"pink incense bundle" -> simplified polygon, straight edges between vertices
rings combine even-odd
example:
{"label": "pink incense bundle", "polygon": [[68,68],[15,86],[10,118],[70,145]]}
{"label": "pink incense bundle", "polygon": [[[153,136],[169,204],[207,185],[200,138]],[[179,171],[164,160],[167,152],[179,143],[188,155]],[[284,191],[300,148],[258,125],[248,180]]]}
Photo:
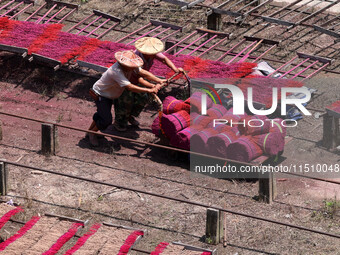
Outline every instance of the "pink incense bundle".
{"label": "pink incense bundle", "polygon": [[286,127],[282,125],[282,119],[278,118],[276,118],[270,122],[271,124],[270,128],[270,132],[276,132],[280,134],[283,138],[286,136]]}
{"label": "pink incense bundle", "polygon": [[213,104],[207,111],[207,115],[215,119],[220,118],[228,112],[228,110],[222,105],[217,104]]}
{"label": "pink incense bundle", "polygon": [[157,116],[154,120],[151,127],[152,131],[152,133],[156,135],[158,138],[162,133],[160,129],[160,119],[158,115]]}
{"label": "pink incense bundle", "polygon": [[161,121],[162,127],[166,135],[166,136],[170,138],[174,136],[180,131],[189,126],[190,126],[190,116],[188,112],[182,110],[176,113],[165,115],[163,114]]}
{"label": "pink incense bundle", "polygon": [[248,135],[258,135],[267,133],[270,131],[271,123],[267,117],[265,116],[257,115],[253,115],[255,116],[250,116],[246,117],[239,122],[245,121],[245,126],[242,124],[238,125],[239,131],[240,129],[241,134]]}
{"label": "pink incense bundle", "polygon": [[[221,119],[227,122],[228,125],[231,125],[231,123],[237,123],[242,122],[242,120],[246,118],[249,115],[245,114],[241,115],[237,115],[233,114],[233,108],[231,108],[219,119]],[[238,124],[232,125],[238,127]]]}
{"label": "pink incense bundle", "polygon": [[211,155],[221,157],[227,157],[227,147],[232,143],[238,139],[238,137],[235,133],[234,127],[226,126],[225,131],[209,138],[207,142],[208,152]]}
{"label": "pink incense bundle", "polygon": [[188,112],[189,114],[190,110],[190,105],[185,103],[181,100],[176,99],[175,97],[169,96],[165,98],[163,102],[163,111],[165,114],[169,114],[177,112],[181,110],[184,110]]}
{"label": "pink incense bundle", "polygon": [[264,134],[256,136],[253,136],[252,139],[261,149],[264,153],[265,154],[271,156],[277,155],[280,151],[283,151],[284,145],[284,139],[279,132],[272,132],[270,133]]}
{"label": "pink incense bundle", "polygon": [[232,127],[227,124],[216,122],[213,121],[209,123],[206,128],[211,128],[215,129],[219,133],[226,132],[231,130],[235,135],[240,136],[240,133],[236,125]]}
{"label": "pink incense bundle", "polygon": [[[203,93],[201,92],[194,92],[186,101],[185,99],[185,103],[190,102],[191,107],[191,111],[198,112],[200,113],[201,112],[202,96]],[[207,108],[209,109],[213,104],[213,102],[211,98],[207,96]]]}
{"label": "pink incense bundle", "polygon": [[200,115],[196,113],[191,113],[190,117],[191,119],[191,125],[200,126],[203,128],[207,127],[209,123],[211,123],[213,119],[211,117],[203,115]]}
{"label": "pink incense bundle", "polygon": [[249,162],[254,159],[262,155],[264,153],[263,152],[259,146],[251,139],[251,136],[241,136],[241,137],[227,147],[226,154],[228,159],[234,160],[242,162]]}
{"label": "pink incense bundle", "polygon": [[183,149],[190,150],[190,140],[192,136],[193,135],[201,131],[202,129],[201,127],[197,126],[195,127],[188,127],[179,132],[173,137],[172,138],[170,142],[173,146]]}
{"label": "pink incense bundle", "polygon": [[219,133],[215,129],[209,128],[211,129],[205,129],[195,134],[191,137],[190,146],[191,150],[195,152],[206,154],[208,153],[208,149],[207,142],[209,138]]}

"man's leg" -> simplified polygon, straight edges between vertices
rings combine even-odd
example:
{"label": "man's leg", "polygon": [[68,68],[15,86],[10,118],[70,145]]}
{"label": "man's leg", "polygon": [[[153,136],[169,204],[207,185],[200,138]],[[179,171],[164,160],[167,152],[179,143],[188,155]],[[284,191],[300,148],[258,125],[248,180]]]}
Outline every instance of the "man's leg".
{"label": "man's leg", "polygon": [[119,127],[116,129],[122,129],[117,131],[120,131],[126,129],[130,115],[131,115],[132,108],[134,103],[134,94],[137,94],[126,90],[124,90],[124,91],[120,97],[114,100],[115,121],[115,127]]}
{"label": "man's leg", "polygon": [[[99,97],[99,101],[96,101],[97,111],[93,116],[93,121],[89,129],[89,130],[93,131],[104,130],[112,123],[112,116],[111,112],[112,104],[113,103],[111,99],[108,99],[104,97]],[[93,146],[97,146],[99,145],[98,140],[96,135],[90,133],[89,136],[90,142]]]}
{"label": "man's leg", "polygon": [[134,118],[134,117],[138,117],[145,107],[148,102],[149,104],[150,98],[148,93],[133,93],[135,94],[134,98],[134,102],[129,120],[132,125],[134,125],[138,126],[137,122]]}

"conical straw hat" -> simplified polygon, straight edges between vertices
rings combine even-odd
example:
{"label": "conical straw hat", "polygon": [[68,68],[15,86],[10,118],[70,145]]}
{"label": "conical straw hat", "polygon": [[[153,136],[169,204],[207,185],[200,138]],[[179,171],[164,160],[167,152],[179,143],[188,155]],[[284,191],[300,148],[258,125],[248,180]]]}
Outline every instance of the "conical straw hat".
{"label": "conical straw hat", "polygon": [[141,67],[143,64],[143,60],[133,52],[129,50],[124,50],[126,51],[119,51],[115,53],[115,57],[118,62],[122,65],[127,67],[134,68]]}
{"label": "conical straw hat", "polygon": [[139,39],[135,42],[135,46],[138,51],[144,54],[149,55],[153,55],[163,51],[164,49],[164,45],[162,41],[156,38],[150,37],[144,37],[140,39]]}

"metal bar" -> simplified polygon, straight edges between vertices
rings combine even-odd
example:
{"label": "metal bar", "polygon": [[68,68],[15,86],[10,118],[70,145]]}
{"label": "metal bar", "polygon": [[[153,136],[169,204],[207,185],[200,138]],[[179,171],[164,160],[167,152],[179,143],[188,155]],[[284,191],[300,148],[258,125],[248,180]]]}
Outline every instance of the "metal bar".
{"label": "metal bar", "polygon": [[174,54],[174,56],[178,55],[178,54],[186,49],[190,46],[192,45],[203,38],[209,34],[207,33],[206,33],[202,35],[196,39],[188,45],[185,47],[184,47],[180,50]]}
{"label": "metal bar", "polygon": [[198,33],[197,31],[193,31],[193,32],[184,38],[179,41],[167,50],[164,52],[168,52],[170,51],[174,48],[178,46],[178,45],[186,40],[192,36]]}
{"label": "metal bar", "polygon": [[157,37],[157,36],[166,32],[172,28],[169,28],[171,27],[167,28],[164,30],[152,36],[153,37]]}
{"label": "metal bar", "polygon": [[256,41],[253,42],[249,45],[247,46],[235,56],[228,62],[226,63],[230,64],[231,63],[245,51],[256,43]]}
{"label": "metal bar", "polygon": [[243,14],[243,16],[246,16],[262,7],[263,6],[273,1],[274,0],[268,0],[261,3],[261,4],[250,10]]}
{"label": "metal bar", "polygon": [[303,79],[303,80],[308,79],[315,75],[316,74],[329,65],[331,64],[329,63],[327,63],[325,64],[318,69],[316,70],[312,73]]}
{"label": "metal bar", "polygon": [[[100,135],[111,138],[120,140],[121,141],[130,142],[144,145],[152,147],[157,148],[165,149],[184,153],[194,155],[206,157],[213,159],[220,160],[224,162],[227,160],[224,158],[214,156],[190,151],[182,149],[152,143],[148,142],[141,141],[133,139],[120,136],[103,133],[100,133]],[[55,126],[81,132],[89,133],[93,134],[98,135],[98,132],[96,132],[89,130],[60,124],[53,122],[49,122],[49,121],[26,117],[0,111],[0,114],[17,118],[19,118],[36,122],[40,123],[51,124],[55,125]],[[250,165],[248,166],[260,165],[260,163],[249,163],[233,160],[228,160],[229,163],[235,164]]]}
{"label": "metal bar", "polygon": [[325,10],[326,10],[335,5],[339,3],[340,3],[340,0],[336,0],[338,1],[335,1],[326,6],[315,12],[311,14],[297,22],[297,24],[300,24],[311,18],[316,15],[317,15]]}
{"label": "metal bar", "polygon": [[[321,2],[317,2],[310,6],[306,6],[308,7],[302,10],[298,12],[300,13],[298,13],[291,17],[290,18],[289,20],[291,20],[295,18],[297,16],[308,11],[310,9],[312,9],[317,6],[321,4],[323,2],[319,1]],[[314,16],[313,14],[310,15]]]}
{"label": "metal bar", "polygon": [[288,71],[283,74],[283,75],[279,77],[281,79],[282,78],[288,74],[289,74],[294,70],[306,62],[310,60],[309,58],[308,58],[304,60]]}
{"label": "metal bar", "polygon": [[14,15],[9,18],[12,19],[24,12],[29,8],[34,5],[32,4],[34,3],[31,3],[29,4],[22,9],[18,12],[14,14]]}
{"label": "metal bar", "polygon": [[47,5],[47,2],[46,2],[42,5],[34,12],[27,18],[24,20],[27,21],[37,14],[39,11]]}
{"label": "metal bar", "polygon": [[72,14],[74,13],[72,12],[74,12],[78,9],[73,9],[64,16],[57,22],[58,24],[63,22],[66,18]]}
{"label": "metal bar", "polygon": [[305,68],[301,71],[296,74],[292,77],[290,78],[293,79],[295,78],[307,70],[314,65],[320,62],[317,60],[315,61],[311,64]]}
{"label": "metal bar", "polygon": [[159,39],[162,40],[162,41],[168,38],[169,37],[170,37],[175,34],[179,32],[180,31],[182,30],[176,30],[171,33],[162,38]]}
{"label": "metal bar", "polygon": [[243,2],[245,0],[240,0],[238,1],[230,6],[229,6],[227,10],[232,10],[230,9],[237,5]]}
{"label": "metal bar", "polygon": [[20,2],[16,5],[3,14],[1,15],[0,16],[1,17],[5,16],[9,13],[16,9],[25,2],[22,1]]}
{"label": "metal bar", "polygon": [[120,23],[116,23],[114,24],[101,34],[96,37],[98,39],[102,38],[104,36],[108,33],[115,27]]}
{"label": "metal bar", "polygon": [[264,56],[270,51],[274,48],[278,46],[276,45],[272,45],[272,46],[259,56],[254,60],[251,62],[255,62],[259,60]]}
{"label": "metal bar", "polygon": [[105,182],[74,175],[64,173],[46,169],[25,165],[5,160],[6,161],[1,161],[14,166],[21,167],[27,169],[35,170],[68,178],[83,181],[101,185],[118,188],[124,190],[132,191],[146,195],[157,197],[168,200],[179,202],[201,207],[207,208],[211,208],[217,210],[236,215],[253,219],[271,223],[279,225],[286,226],[297,229],[319,234],[336,238],[340,238],[340,235],[307,228],[305,227],[282,222],[254,215],[255,214],[248,214],[237,211],[235,211],[216,206],[213,206],[209,204],[204,204],[199,202],[187,200],[160,194],[158,193],[154,193],[135,188],[131,188],[126,186],[124,186],[117,184],[113,184]]}
{"label": "metal bar", "polygon": [[11,4],[15,2],[15,0],[13,0],[9,2],[0,8],[0,10],[4,9],[11,5]]}
{"label": "metal bar", "polygon": [[263,41],[264,40],[260,40],[254,47],[251,48],[253,49],[249,49],[251,50],[247,52],[238,62],[244,62],[250,55],[250,53],[254,51]]}
{"label": "metal bar", "polygon": [[340,14],[338,14],[338,15],[324,23],[319,26],[322,27],[323,27],[329,24],[330,23],[331,23],[339,18],[340,18]]}
{"label": "metal bar", "polygon": [[310,0],[303,5],[297,6],[297,8],[293,9],[292,9],[286,13],[285,13],[277,18],[280,19],[295,11],[296,11],[301,8],[305,5],[306,5],[314,1],[315,0]]}
{"label": "metal bar", "polygon": [[57,4],[56,4],[52,6],[42,17],[35,22],[37,24],[38,24],[53,10],[56,6],[57,8]]}
{"label": "metal bar", "polygon": [[136,38],[128,43],[126,44],[129,45],[141,38],[146,36],[147,35],[148,35],[153,32],[162,27],[163,26],[159,26],[155,27],[155,28],[151,30]]}
{"label": "metal bar", "polygon": [[86,37],[90,36],[92,34],[104,25],[108,22],[110,21],[110,19],[106,19],[105,21],[100,24],[100,25],[95,28],[90,32],[86,35]]}
{"label": "metal bar", "polygon": [[101,16],[96,17],[93,21],[92,21],[84,27],[77,32],[76,35],[80,34],[82,32],[87,28],[93,24],[97,21],[103,17]]}
{"label": "metal bar", "polygon": [[207,40],[202,44],[193,50],[189,53],[186,55],[191,55],[192,54],[205,45],[211,41],[218,36],[216,35],[214,35],[214,36]]}
{"label": "metal bar", "polygon": [[203,52],[198,55],[198,57],[200,57],[208,52],[222,43],[229,38],[226,37],[224,38],[223,38],[215,44]]}
{"label": "metal bar", "polygon": [[143,30],[148,27],[152,25],[153,24],[149,23],[148,24],[132,32],[127,35],[116,41],[118,43],[123,41],[128,38],[132,35],[137,33],[142,30]]}
{"label": "metal bar", "polygon": [[46,21],[44,22],[47,23],[49,22],[54,18],[64,10],[68,7],[64,6],[60,9],[60,10],[53,15]]}
{"label": "metal bar", "polygon": [[338,23],[334,25],[329,28],[329,29],[333,29],[337,26],[340,25],[340,23]]}
{"label": "metal bar", "polygon": [[258,2],[258,0],[254,0],[250,2],[242,7],[238,10],[235,12],[240,12],[241,11],[245,8],[251,5],[256,2]]}
{"label": "metal bar", "polygon": [[282,65],[277,69],[275,70],[266,77],[268,77],[272,76],[272,75],[280,70],[284,67],[288,65],[294,61],[294,60],[298,58],[298,56],[296,56],[290,60]]}
{"label": "metal bar", "polygon": [[217,61],[220,61],[222,59],[236,48],[240,45],[246,41],[246,39],[242,39],[242,40],[233,46],[231,46],[233,47],[224,53],[223,54],[223,55],[218,58]]}
{"label": "metal bar", "polygon": [[288,9],[289,8],[302,1],[305,1],[303,0],[297,0],[293,2],[292,3],[285,6],[281,8],[273,13],[268,16],[271,17],[272,17],[278,14],[284,10]]}
{"label": "metal bar", "polygon": [[230,2],[234,0],[228,0],[224,2],[217,6],[216,8],[221,8],[228,4]]}
{"label": "metal bar", "polygon": [[82,20],[80,21],[76,24],[66,31],[67,32],[69,33],[78,26],[85,22],[87,20],[91,18],[95,15],[93,12],[92,14],[86,17]]}

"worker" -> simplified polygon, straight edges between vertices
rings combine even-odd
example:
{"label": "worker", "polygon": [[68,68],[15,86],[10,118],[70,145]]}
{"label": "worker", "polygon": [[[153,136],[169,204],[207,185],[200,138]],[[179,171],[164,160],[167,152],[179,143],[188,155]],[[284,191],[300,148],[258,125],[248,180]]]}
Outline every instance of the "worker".
{"label": "worker", "polygon": [[[140,93],[138,94],[130,90],[125,90],[120,97],[115,100],[115,119],[120,127],[127,128],[128,121],[132,126],[138,126],[139,122],[134,118],[138,117],[141,112],[149,101],[149,95],[145,93]],[[135,53],[143,59],[143,69],[149,71],[153,64],[155,59],[159,60],[170,68],[176,73],[184,72],[183,68],[177,68],[170,59],[161,53],[164,49],[164,45],[162,41],[156,38],[150,37],[144,37],[137,40],[135,44],[136,49]],[[145,82],[143,77],[135,77],[133,78],[139,82]],[[133,104],[129,104],[130,102],[134,102]],[[125,107],[128,103],[129,107]]]}
{"label": "worker", "polygon": [[[89,129],[92,131],[105,130],[112,122],[112,116],[111,109],[115,99],[119,98],[126,89],[135,93],[157,93],[161,87],[161,83],[163,83],[167,80],[163,80],[156,77],[149,72],[140,68],[143,64],[143,60],[132,51],[120,51],[115,53],[115,58],[117,62],[109,68],[93,86],[90,93],[95,100],[97,111],[93,116],[93,121]],[[147,81],[140,83],[145,87],[138,86],[132,83],[131,82],[133,75],[138,76],[157,82],[156,86]],[[91,145],[98,146],[98,140],[95,134],[90,133],[88,134]],[[114,127],[120,131],[124,131],[115,120]],[[129,105],[121,106],[122,107],[129,107]]]}

